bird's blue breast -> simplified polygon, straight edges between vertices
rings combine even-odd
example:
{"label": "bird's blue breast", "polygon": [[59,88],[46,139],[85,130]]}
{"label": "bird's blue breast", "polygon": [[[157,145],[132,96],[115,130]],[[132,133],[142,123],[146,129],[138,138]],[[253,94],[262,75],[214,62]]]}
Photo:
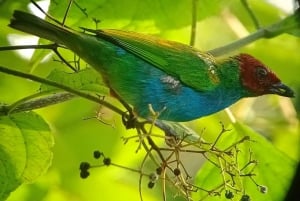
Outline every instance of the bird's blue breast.
{"label": "bird's blue breast", "polygon": [[215,88],[215,90],[202,92],[200,91],[196,91],[193,89],[180,83],[180,87],[179,85],[173,87],[161,81],[166,75],[162,72],[157,71],[150,81],[144,92],[145,96],[139,104],[144,106],[140,107],[136,107],[136,109],[140,115],[145,117],[150,115],[148,107],[144,107],[150,103],[154,110],[161,113],[159,117],[161,119],[173,121],[187,121],[199,118],[203,116],[209,115],[219,111],[227,107],[237,101],[240,97],[233,92],[223,89],[222,86]]}

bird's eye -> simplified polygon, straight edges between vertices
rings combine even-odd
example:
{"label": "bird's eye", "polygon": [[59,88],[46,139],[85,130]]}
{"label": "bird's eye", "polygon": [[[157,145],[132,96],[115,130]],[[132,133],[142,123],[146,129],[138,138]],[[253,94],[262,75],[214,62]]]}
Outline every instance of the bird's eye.
{"label": "bird's eye", "polygon": [[255,72],[258,79],[260,80],[264,79],[267,75],[268,73],[267,69],[266,69],[262,67],[257,67],[256,70],[256,72]]}

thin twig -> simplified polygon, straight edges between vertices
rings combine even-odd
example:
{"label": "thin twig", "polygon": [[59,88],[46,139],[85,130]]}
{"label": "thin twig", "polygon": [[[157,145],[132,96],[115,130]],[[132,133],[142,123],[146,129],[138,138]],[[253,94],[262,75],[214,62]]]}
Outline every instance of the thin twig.
{"label": "thin twig", "polygon": [[39,45],[24,45],[8,46],[4,46],[0,47],[0,51],[16,50],[25,49],[49,49],[53,50],[58,47],[65,48],[66,50],[66,47],[55,43],[51,43],[53,44]]}
{"label": "thin twig", "polygon": [[34,3],[34,7],[35,6],[44,14],[50,19],[54,22],[60,25],[61,25],[63,24],[56,19],[43,10],[34,0],[30,0],[33,5]]}
{"label": "thin twig", "polygon": [[69,1],[65,14],[63,18],[62,25],[63,26],[65,26],[65,22],[70,9],[73,2],[73,0],[69,0]]}
{"label": "thin twig", "polygon": [[241,0],[241,2],[244,7],[248,13],[253,22],[255,27],[257,30],[261,28],[260,24],[254,13],[250,7],[247,0]]}
{"label": "thin twig", "polygon": [[88,17],[88,15],[86,11],[88,9],[84,8],[83,8],[74,0],[74,3],[77,8],[79,8],[82,13],[87,17]]}
{"label": "thin twig", "polygon": [[190,46],[194,46],[195,45],[197,24],[197,10],[198,0],[192,0],[192,14],[191,29],[190,42]]}
{"label": "thin twig", "polygon": [[53,49],[54,53],[58,56],[60,60],[75,72],[78,72],[77,68],[72,66],[69,62],[65,60],[61,54],[59,52],[57,48]]}
{"label": "thin twig", "polygon": [[66,47],[56,43],[51,43],[53,44],[39,45],[24,45],[10,46],[6,46],[0,47],[0,51],[16,50],[25,49],[47,49],[51,50],[58,56],[60,60],[75,72],[78,72],[77,68],[73,67],[69,62],[65,60],[61,54],[59,53],[58,48],[59,47],[66,49],[69,49]]}

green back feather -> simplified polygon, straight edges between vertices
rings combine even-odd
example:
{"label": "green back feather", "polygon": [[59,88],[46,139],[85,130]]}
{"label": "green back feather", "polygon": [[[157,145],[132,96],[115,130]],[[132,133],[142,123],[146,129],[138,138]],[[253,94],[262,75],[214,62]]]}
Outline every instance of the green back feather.
{"label": "green back feather", "polygon": [[121,47],[146,61],[170,75],[175,77],[188,86],[200,91],[204,91],[213,90],[219,83],[218,69],[214,60],[213,57],[208,54],[198,51],[189,46],[178,43],[159,39],[151,36],[124,31],[116,30],[96,30],[98,31],[88,30],[97,34],[99,37],[109,41]]}

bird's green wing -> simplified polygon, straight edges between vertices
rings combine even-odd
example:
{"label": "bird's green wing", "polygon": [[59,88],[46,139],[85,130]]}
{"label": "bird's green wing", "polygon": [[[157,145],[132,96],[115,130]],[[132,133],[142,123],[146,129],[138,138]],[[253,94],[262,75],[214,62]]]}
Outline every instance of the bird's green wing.
{"label": "bird's green wing", "polygon": [[198,51],[191,47],[180,43],[164,40],[151,36],[124,31],[116,30],[99,30],[95,31],[86,29],[87,31],[95,33],[101,38],[107,40],[146,61],[170,75],[178,79],[186,85],[199,91],[204,91],[211,90],[219,84],[219,77],[217,68],[213,57],[208,54]]}

